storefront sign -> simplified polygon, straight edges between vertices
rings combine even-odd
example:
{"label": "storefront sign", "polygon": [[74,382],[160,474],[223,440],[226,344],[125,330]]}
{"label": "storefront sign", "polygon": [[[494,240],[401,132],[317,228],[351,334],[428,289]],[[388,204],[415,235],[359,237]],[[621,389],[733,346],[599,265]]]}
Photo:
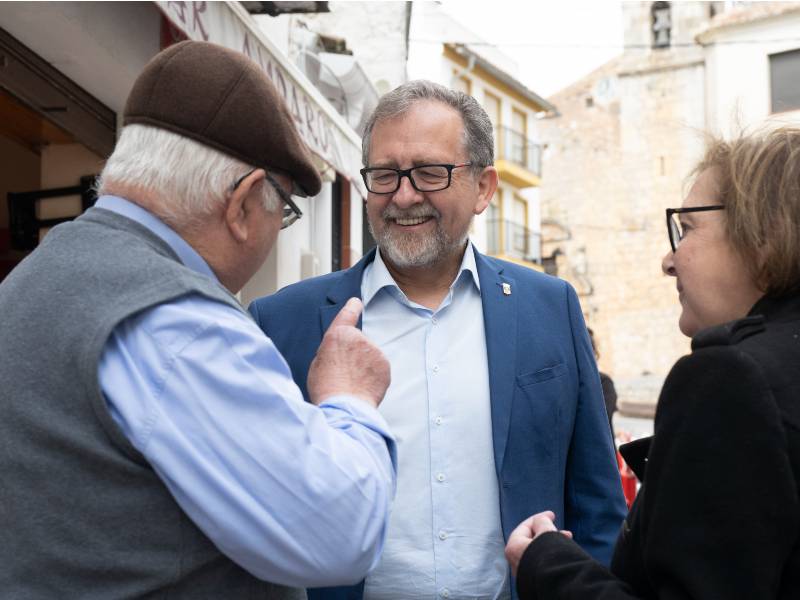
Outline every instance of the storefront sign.
{"label": "storefront sign", "polygon": [[157,1],[157,5],[167,18],[190,39],[212,42],[242,52],[258,64],[274,84],[286,102],[302,137],[315,154],[352,182],[364,197],[365,193],[359,172],[361,164],[360,141],[359,137],[313,85],[305,77],[265,36],[238,2],[172,1]]}

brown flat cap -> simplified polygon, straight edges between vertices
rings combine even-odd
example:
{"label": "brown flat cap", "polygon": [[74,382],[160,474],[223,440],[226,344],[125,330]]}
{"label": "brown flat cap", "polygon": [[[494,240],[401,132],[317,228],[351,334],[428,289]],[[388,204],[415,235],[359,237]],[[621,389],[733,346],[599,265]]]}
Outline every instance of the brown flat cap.
{"label": "brown flat cap", "polygon": [[163,128],[195,140],[256,167],[277,169],[286,173],[309,195],[315,195],[321,190],[321,179],[313,163],[308,149],[296,130],[292,117],[275,87],[257,64],[238,52],[207,42],[185,41],[169,47],[154,57],[138,77],[128,98],[124,112],[123,125],[140,124]]}

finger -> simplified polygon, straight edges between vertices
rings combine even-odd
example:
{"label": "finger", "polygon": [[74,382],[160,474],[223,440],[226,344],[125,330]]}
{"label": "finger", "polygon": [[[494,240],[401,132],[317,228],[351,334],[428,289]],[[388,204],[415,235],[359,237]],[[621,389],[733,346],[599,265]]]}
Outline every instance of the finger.
{"label": "finger", "polygon": [[545,511],[547,512],[539,513],[534,516],[532,527],[534,534],[537,535],[547,531],[558,531],[553,521],[555,515],[550,511]]}
{"label": "finger", "polygon": [[355,327],[363,309],[363,303],[357,298],[354,297],[349,299],[333,320],[330,326],[331,329],[338,326],[350,326]]}
{"label": "finger", "polygon": [[560,533],[564,535],[566,537],[570,539],[573,539],[573,535],[571,531],[567,530],[561,530]]}
{"label": "finger", "polygon": [[529,538],[531,538],[533,534],[531,524],[532,526],[532,517],[530,517],[524,521],[517,526],[512,532],[511,536],[523,536]]}
{"label": "finger", "polygon": [[555,515],[553,511],[544,511],[533,515],[532,519],[534,523],[540,523],[544,521],[555,522]]}

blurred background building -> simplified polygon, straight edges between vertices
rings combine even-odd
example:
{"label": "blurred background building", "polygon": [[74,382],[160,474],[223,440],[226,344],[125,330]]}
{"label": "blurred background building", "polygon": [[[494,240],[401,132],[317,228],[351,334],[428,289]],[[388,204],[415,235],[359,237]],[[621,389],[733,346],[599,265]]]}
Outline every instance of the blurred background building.
{"label": "blurred background building", "polygon": [[[0,2],[0,279],[26,255],[53,224],[73,217],[92,204],[91,184],[119,133],[125,98],[139,70],[161,49],[181,39],[209,40],[242,52],[256,61],[279,88],[315,157],[326,184],[314,201],[299,200],[305,217],[284,233],[262,269],[241,294],[244,303],[294,281],[353,265],[373,244],[364,216],[360,137],[365,121],[381,95],[409,79],[427,78],[471,94],[485,107],[493,122],[500,187],[488,210],[475,221],[471,236],[481,251],[563,277],[574,284],[599,345],[601,368],[615,379],[622,412],[650,416],[668,368],[690,347],[677,328],[679,309],[674,280],[661,275],[660,260],[668,248],[663,209],[681,205],[687,173],[700,156],[705,129],[725,135],[768,121],[800,122],[800,2],[625,2],[622,6],[624,50],[615,58],[546,99],[519,78],[519,62],[464,26],[437,2],[200,2]],[[485,7],[503,19],[520,19],[518,6]],[[527,60],[559,61],[559,47],[543,48]]]}
{"label": "blurred background building", "polygon": [[624,53],[550,98],[559,109],[560,116],[542,122],[542,136],[546,144],[542,190],[543,254],[558,254],[558,275],[572,282],[579,293],[586,317],[600,343],[600,367],[614,377],[622,413],[651,415],[664,378],[677,357],[689,352],[689,341],[676,329],[680,309],[674,279],[661,275],[661,258],[669,250],[663,209],[680,206],[687,189],[687,176],[702,154],[705,130],[725,136],[769,122],[800,122],[800,2],[624,2],[623,9],[625,48]]}

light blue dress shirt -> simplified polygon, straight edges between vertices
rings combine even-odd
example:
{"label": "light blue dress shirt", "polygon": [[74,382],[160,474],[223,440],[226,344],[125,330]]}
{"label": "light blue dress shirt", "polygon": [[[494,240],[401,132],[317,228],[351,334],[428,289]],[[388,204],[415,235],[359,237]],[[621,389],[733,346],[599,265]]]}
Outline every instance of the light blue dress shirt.
{"label": "light blue dress shirt", "polygon": [[498,486],[494,463],[487,353],[479,280],[472,245],[468,245],[458,274],[442,304],[434,311],[409,300],[395,283],[378,252],[373,263],[365,268],[361,289],[364,303],[363,332],[384,351],[392,366],[392,383],[379,409],[397,437],[399,460],[397,494],[390,519],[388,536],[381,561],[365,581],[365,600],[510,598],[510,587],[500,517]]}
{"label": "light blue dress shirt", "polygon": [[[385,537],[387,513],[394,493],[396,465],[395,444],[383,417],[365,402],[349,396],[334,396],[318,407],[305,403],[280,353],[246,313],[196,294],[151,308],[120,323],[108,339],[99,367],[99,378],[111,415],[133,445],[144,455],[186,513],[221,551],[257,577],[279,584],[299,587],[349,584],[358,581],[377,561]],[[216,280],[215,275],[200,255],[171,228],[142,208],[120,197],[104,196],[96,204],[144,225],[171,246],[185,266]]]}

